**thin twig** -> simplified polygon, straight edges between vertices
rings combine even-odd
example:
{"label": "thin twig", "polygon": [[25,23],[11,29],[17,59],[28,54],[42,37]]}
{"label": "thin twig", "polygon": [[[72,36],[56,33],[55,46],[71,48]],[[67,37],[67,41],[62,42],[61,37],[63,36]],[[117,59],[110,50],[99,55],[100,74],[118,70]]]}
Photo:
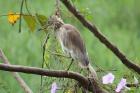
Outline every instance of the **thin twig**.
{"label": "thin twig", "polygon": [[70,56],[66,56],[59,53],[52,52],[48,50],[47,50],[50,54],[62,57],[67,58],[72,58]]}
{"label": "thin twig", "polygon": [[[17,15],[28,16],[33,16],[29,14],[23,14],[15,13],[13,14],[4,14],[0,15],[0,17],[5,16],[13,15]],[[33,17],[35,17],[34,15]]]}
{"label": "thin twig", "polygon": [[103,70],[101,69],[97,69],[96,72],[107,72],[114,71],[118,71],[115,69],[107,69]]}
{"label": "thin twig", "polygon": [[31,14],[28,8],[27,1],[28,0],[25,0],[25,6],[28,13],[28,14],[32,15]]}
{"label": "thin twig", "polygon": [[21,26],[22,20],[21,16],[23,8],[24,0],[22,0],[20,9],[20,13],[19,26],[19,32],[21,32]]}
{"label": "thin twig", "polygon": [[[25,92],[26,93],[34,93],[32,91],[25,82],[20,75],[16,72],[12,72],[12,74],[14,77],[18,82],[21,87],[22,87]],[[8,64],[10,64],[7,58],[4,54],[2,50],[0,48],[0,58],[2,59],[3,63]]]}
{"label": "thin twig", "polygon": [[[46,45],[48,41],[50,33],[49,32],[46,36],[46,38],[43,44],[43,48],[42,59],[43,59],[42,66],[40,67],[44,68],[44,63],[46,63],[44,58],[46,49]],[[42,84],[43,76],[41,74],[41,80],[40,87],[41,85],[40,92],[42,89]],[[46,65],[47,67],[47,64]]]}
{"label": "thin twig", "polygon": [[67,69],[67,71],[68,71],[73,63],[74,59],[72,59]]}
{"label": "thin twig", "polygon": [[56,5],[55,16],[56,14],[59,18],[61,16],[60,11],[60,1],[58,0],[56,0]]}

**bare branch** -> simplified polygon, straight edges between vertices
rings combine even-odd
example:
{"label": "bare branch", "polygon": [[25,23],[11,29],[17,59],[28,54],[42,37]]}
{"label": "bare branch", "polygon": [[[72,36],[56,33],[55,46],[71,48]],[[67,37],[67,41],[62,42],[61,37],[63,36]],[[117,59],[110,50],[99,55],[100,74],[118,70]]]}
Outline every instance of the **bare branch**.
{"label": "bare branch", "polygon": [[[18,82],[23,89],[24,89],[25,93],[34,93],[32,91],[25,82],[20,75],[16,72],[12,72],[12,74],[14,77]],[[0,48],[0,57],[5,64],[10,64],[10,63],[7,58],[4,54],[2,50]]]}
{"label": "bare branch", "polygon": [[86,78],[80,74],[75,72],[69,71],[70,72],[59,70],[55,71],[57,70],[49,70],[33,67],[21,66],[17,65],[1,64],[0,65],[0,70],[8,71],[13,72],[20,72],[24,73],[33,74],[45,76],[51,77],[64,78],[74,79],[79,82],[82,86],[83,87],[86,89],[88,89],[90,91],[95,91],[92,93],[105,93],[103,89],[98,85],[97,81],[93,80],[92,79],[92,83],[90,79],[90,82],[89,79]]}
{"label": "bare branch", "polygon": [[[32,92],[29,87],[28,87],[24,81],[17,72],[21,72],[25,73],[34,74],[45,76],[52,77],[67,78],[74,79],[78,81],[83,88],[84,86],[84,88],[89,90],[90,91],[97,91],[99,93],[104,93],[100,87],[99,86],[97,82],[97,81],[92,80],[92,82],[91,81],[90,79],[86,78],[80,74],[79,73],[71,72],[63,71],[59,71],[51,70],[53,71],[48,70],[40,69],[42,68],[28,67],[24,66],[10,65],[10,63],[7,58],[4,54],[2,50],[0,48],[0,57],[5,64],[0,64],[0,70],[9,71],[11,71],[13,75],[19,83],[21,87],[25,90],[26,93],[32,93]],[[94,85],[93,85],[92,83],[94,83]],[[92,84],[92,87],[91,85]]]}
{"label": "bare branch", "polygon": [[98,30],[100,29],[96,29],[98,28],[93,24],[92,24],[83,17],[70,2],[70,0],[60,0],[72,14],[82,23],[85,27],[89,29],[89,31],[93,33],[100,41],[101,42],[115,54],[121,61],[124,65],[131,69],[135,71],[139,74],[140,74],[140,67],[138,65],[134,64],[135,63],[127,59],[125,55],[114,45]]}
{"label": "bare branch", "polygon": [[34,67],[30,67],[17,65],[12,65],[4,64],[0,64],[0,70],[8,71],[15,72],[21,72],[31,74],[35,74],[44,76],[53,77],[65,78],[69,78],[74,79],[80,82],[83,86],[88,85],[88,80],[83,76],[79,74],[74,72],[70,72],[59,70],[55,71],[57,70],[48,70]]}

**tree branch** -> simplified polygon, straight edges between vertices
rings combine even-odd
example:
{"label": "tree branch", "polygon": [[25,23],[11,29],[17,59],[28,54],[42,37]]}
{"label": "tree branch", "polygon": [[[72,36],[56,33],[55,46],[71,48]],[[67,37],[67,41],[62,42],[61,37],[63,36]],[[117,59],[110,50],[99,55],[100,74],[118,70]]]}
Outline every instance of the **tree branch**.
{"label": "tree branch", "polygon": [[88,85],[88,80],[83,76],[79,74],[74,72],[70,72],[59,70],[60,71],[56,70],[58,71],[54,70],[48,70],[34,67],[30,67],[17,65],[12,65],[4,64],[0,64],[0,70],[8,71],[15,72],[21,72],[31,74],[42,75],[43,76],[54,77],[65,78],[69,78],[74,79],[78,81],[84,86],[87,87],[84,85]]}
{"label": "tree branch", "polygon": [[[0,70],[8,71],[13,72],[20,72],[24,73],[33,74],[45,76],[51,77],[64,78],[74,79],[79,82],[82,86],[83,87],[89,90],[90,91],[95,91],[92,93],[105,93],[103,89],[100,88],[97,82],[97,81],[92,80],[94,82],[90,82],[91,80],[89,82],[89,79],[85,78],[85,77],[78,73],[69,71],[70,72],[59,70],[55,71],[57,70],[49,70],[33,67],[22,66],[16,65],[4,64],[0,64]],[[90,84],[93,83],[95,84]]]}
{"label": "tree branch", "polygon": [[22,88],[23,88],[26,93],[32,93],[32,92],[25,82],[24,81],[17,72],[19,72],[31,74],[35,74],[45,76],[51,77],[64,78],[68,78],[77,80],[82,87],[88,90],[93,92],[94,93],[106,93],[106,91],[101,88],[98,82],[98,81],[95,80],[90,78],[86,78],[80,74],[79,73],[64,71],[59,71],[51,70],[53,71],[48,70],[40,69],[42,68],[30,67],[24,66],[10,65],[10,63],[7,58],[4,54],[2,50],[0,48],[0,57],[5,64],[0,64],[0,70],[8,71],[12,72],[13,75],[19,83]]}
{"label": "tree branch", "polygon": [[135,63],[127,59],[125,55],[114,45],[100,32],[94,24],[92,24],[88,21],[80,14],[78,10],[76,10],[76,9],[70,2],[70,0],[60,0],[72,14],[82,23],[85,27],[89,29],[89,31],[93,33],[100,41],[101,42],[115,54],[121,61],[124,65],[131,69],[135,71],[139,74],[140,74],[140,67],[138,65],[134,64]]}
{"label": "tree branch", "polygon": [[[25,92],[26,93],[34,93],[32,91],[25,82],[20,75],[16,72],[12,72],[12,74],[16,80],[17,80],[19,84],[23,89]],[[2,59],[3,63],[7,64],[11,64],[10,63],[7,58],[4,54],[2,50],[0,48],[0,58]]]}

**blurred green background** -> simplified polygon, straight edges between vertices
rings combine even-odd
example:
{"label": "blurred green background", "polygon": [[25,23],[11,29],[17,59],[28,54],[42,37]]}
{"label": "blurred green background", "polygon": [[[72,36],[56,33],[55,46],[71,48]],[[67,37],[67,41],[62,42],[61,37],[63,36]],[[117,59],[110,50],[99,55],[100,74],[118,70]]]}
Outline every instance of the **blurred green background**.
{"label": "blurred green background", "polygon": [[[140,52],[139,54],[140,48],[140,12],[139,8],[140,4],[140,0],[72,0],[74,5],[78,8],[80,12],[84,14],[87,19],[95,24],[106,37],[114,44],[131,60],[136,63],[140,65]],[[22,21],[22,32],[18,34],[18,22],[13,26],[8,23],[7,16],[0,16],[0,48],[2,48],[5,54],[8,58],[11,64],[15,64],[29,66],[41,67],[42,57],[42,46],[44,39],[44,35],[40,32],[35,31],[34,33],[30,32],[29,29],[24,21]],[[129,70],[123,65],[113,53],[102,44],[99,41],[96,37],[85,28],[81,24],[76,18],[74,18],[72,14],[68,12],[66,8],[62,4],[62,15],[65,22],[72,24],[78,28],[83,38],[84,38],[91,62],[94,66],[94,63],[104,70],[117,70],[115,71],[111,71],[116,77],[115,83],[117,83],[122,77],[126,77],[129,83],[133,82],[133,76],[136,76],[139,80],[139,76],[135,73]],[[32,14],[38,13],[44,15],[48,17],[54,13],[55,5],[55,0],[28,0],[28,7]],[[20,87],[17,82],[9,72],[0,71],[0,93],[23,93],[23,91]],[[8,14],[9,11],[13,11],[19,13],[21,0],[4,0],[0,2],[0,15]],[[25,74],[21,74],[21,75],[34,92],[34,93],[38,93],[40,86],[40,76]],[[139,93],[140,90],[137,88],[132,88],[132,90],[127,92],[134,93]],[[101,72],[97,73],[101,76],[108,73],[104,73]],[[25,8],[23,13],[26,13]]]}

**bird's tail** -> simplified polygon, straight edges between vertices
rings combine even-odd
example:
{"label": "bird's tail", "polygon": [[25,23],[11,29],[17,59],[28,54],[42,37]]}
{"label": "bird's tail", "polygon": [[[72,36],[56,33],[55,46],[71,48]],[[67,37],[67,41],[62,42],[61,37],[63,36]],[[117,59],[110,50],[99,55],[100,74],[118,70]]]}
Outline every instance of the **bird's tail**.
{"label": "bird's tail", "polygon": [[90,72],[93,78],[98,80],[98,78],[96,72],[93,67],[92,67],[90,63],[88,65],[88,69]]}

